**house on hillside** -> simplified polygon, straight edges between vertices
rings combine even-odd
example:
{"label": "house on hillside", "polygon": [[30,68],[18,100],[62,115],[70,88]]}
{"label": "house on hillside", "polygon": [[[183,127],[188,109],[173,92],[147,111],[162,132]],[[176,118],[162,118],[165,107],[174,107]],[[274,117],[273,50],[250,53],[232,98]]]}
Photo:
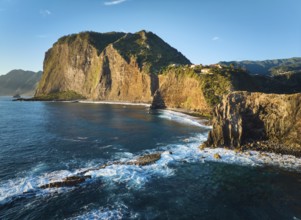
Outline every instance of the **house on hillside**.
{"label": "house on hillside", "polygon": [[201,73],[206,74],[214,74],[212,73],[210,68],[203,68],[201,71]]}

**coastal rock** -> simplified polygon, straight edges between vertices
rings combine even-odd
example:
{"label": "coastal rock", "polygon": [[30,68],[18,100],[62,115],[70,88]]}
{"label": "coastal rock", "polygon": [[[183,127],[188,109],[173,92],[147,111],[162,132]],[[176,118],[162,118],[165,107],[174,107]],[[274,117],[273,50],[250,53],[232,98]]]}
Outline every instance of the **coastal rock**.
{"label": "coastal rock", "polygon": [[222,158],[218,153],[216,153],[213,155],[214,159],[217,159],[218,160]]}
{"label": "coastal rock", "polygon": [[165,68],[158,77],[159,81],[159,88],[155,94],[151,107],[154,109],[167,108],[178,108],[201,115],[207,116],[211,115],[213,108],[222,101],[222,97],[234,91],[260,92],[265,93],[288,94],[299,92],[301,92],[301,73],[290,76],[282,76],[268,77],[260,75],[251,75],[245,70],[239,67],[234,68],[230,66],[216,65],[205,66],[201,65],[186,65],[176,66],[172,65]]}
{"label": "coastal rock", "polygon": [[144,155],[140,157],[139,157],[134,161],[129,162],[126,164],[130,165],[134,165],[143,166],[152,164],[161,159],[161,153],[154,153],[152,154]]}
{"label": "coastal rock", "polygon": [[66,36],[59,39],[46,53],[44,63],[44,72],[35,95],[36,98],[51,97],[50,94],[54,94],[71,91],[88,99],[97,100],[124,101],[133,102],[142,102],[149,103],[158,87],[158,79],[157,74],[163,67],[172,63],[187,64],[191,62],[175,49],[170,46],[156,35],[150,32],[141,31],[134,34],[128,33],[103,33],[87,32]]}
{"label": "coastal rock", "polygon": [[79,185],[81,183],[85,182],[85,180],[91,178],[91,176],[70,176],[65,178],[61,181],[54,182],[50,183],[40,186],[40,188],[44,189],[51,188],[70,187],[71,187]]}
{"label": "coastal rock", "polygon": [[199,112],[205,115],[209,115],[211,110],[210,106],[207,101],[202,90],[202,81],[198,77],[194,77],[189,75],[182,74],[178,74],[175,72],[171,71],[165,74],[159,75],[159,88],[156,92],[153,99],[152,103],[151,108],[155,109],[170,108],[178,108],[187,110],[195,112]]}
{"label": "coastal rock", "polygon": [[255,93],[245,92],[234,92],[225,96],[220,104],[215,107],[213,114],[213,130],[209,132],[208,139],[205,144],[210,147],[225,147],[234,148],[253,149],[298,155],[301,155],[301,141],[300,137],[301,131],[301,94],[282,95],[274,94]]}
{"label": "coastal rock", "polygon": [[[149,154],[141,156],[136,159],[132,161],[123,162],[119,161],[116,161],[112,163],[109,163],[101,165],[95,168],[88,169],[77,174],[73,176],[67,177],[63,179],[60,181],[53,182],[40,186],[41,189],[53,188],[68,187],[78,186],[80,184],[91,178],[91,175],[85,175],[89,172],[104,169],[108,166],[113,165],[131,165],[144,166],[152,164],[161,159],[161,154],[163,154],[159,152],[157,153]],[[172,154],[172,152],[167,152],[168,154]]]}

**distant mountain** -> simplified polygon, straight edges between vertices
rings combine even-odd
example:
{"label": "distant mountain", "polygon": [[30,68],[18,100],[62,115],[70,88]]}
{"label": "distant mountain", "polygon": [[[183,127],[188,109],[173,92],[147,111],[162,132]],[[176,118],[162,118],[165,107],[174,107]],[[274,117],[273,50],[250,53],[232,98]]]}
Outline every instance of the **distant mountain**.
{"label": "distant mountain", "polygon": [[12,96],[17,94],[22,95],[33,96],[37,85],[41,77],[42,73],[41,71],[37,72],[28,71],[20,70],[13,70],[11,71],[5,75],[0,75],[0,96]]}
{"label": "distant mountain", "polygon": [[258,74],[260,75],[271,76],[289,74],[301,73],[301,58],[292,58],[288,59],[277,59],[273,60],[257,61],[240,61],[220,62],[221,66],[222,65],[230,66],[231,64],[235,67],[240,67],[246,70],[251,74]]}

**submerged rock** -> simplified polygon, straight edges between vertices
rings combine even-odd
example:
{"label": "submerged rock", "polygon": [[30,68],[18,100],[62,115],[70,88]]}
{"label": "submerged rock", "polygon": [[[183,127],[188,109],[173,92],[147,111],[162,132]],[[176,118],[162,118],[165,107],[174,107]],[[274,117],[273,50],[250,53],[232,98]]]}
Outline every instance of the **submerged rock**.
{"label": "submerged rock", "polygon": [[[81,172],[73,176],[67,177],[63,179],[60,181],[50,183],[40,186],[41,189],[53,188],[68,187],[78,186],[80,184],[86,181],[86,179],[90,179],[92,177],[89,175],[84,175],[91,171],[95,171],[99,170],[104,169],[108,166],[113,165],[131,165],[144,166],[152,164],[161,159],[161,154],[163,153],[152,153],[154,154],[149,154],[138,157],[137,159],[133,161],[129,161],[125,162],[117,161],[101,165],[95,168],[91,168]],[[168,154],[172,154],[172,152],[168,151]]]}
{"label": "submerged rock", "polygon": [[129,165],[134,165],[143,166],[155,163],[157,161],[160,159],[161,159],[161,153],[154,153],[152,154],[144,155],[138,158],[134,161],[128,162]]}
{"label": "submerged rock", "polygon": [[90,176],[70,176],[65,178],[61,181],[49,183],[41,186],[39,187],[43,189],[52,188],[69,187],[71,187],[79,185],[81,183],[85,182],[87,178],[88,179],[92,177]]}
{"label": "submerged rock", "polygon": [[217,153],[215,153],[213,157],[215,158],[213,159],[221,159],[222,157]]}
{"label": "submerged rock", "polygon": [[204,150],[206,146],[206,144],[202,143],[199,147],[200,150]]}

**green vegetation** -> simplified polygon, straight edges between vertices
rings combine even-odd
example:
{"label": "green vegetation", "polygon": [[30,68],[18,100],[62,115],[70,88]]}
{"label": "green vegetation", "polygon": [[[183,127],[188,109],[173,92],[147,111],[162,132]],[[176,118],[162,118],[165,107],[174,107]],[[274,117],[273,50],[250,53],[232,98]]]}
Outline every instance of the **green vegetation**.
{"label": "green vegetation", "polygon": [[125,33],[117,32],[100,33],[89,31],[85,32],[82,32],[78,34],[73,34],[62,37],[55,43],[58,44],[68,44],[69,46],[75,42],[79,41],[83,41],[89,43],[94,46],[97,50],[98,51],[98,55],[111,43],[115,42],[116,41],[125,35]]}
{"label": "green vegetation", "polygon": [[185,65],[176,66],[170,65],[162,70],[159,74],[165,74],[174,73],[178,77],[191,77],[200,80],[201,89],[208,104],[212,107],[219,103],[220,103],[222,96],[231,92],[232,91],[243,91],[256,92],[284,94],[289,94],[299,92],[301,92],[301,74],[287,74],[270,77],[259,75],[251,75],[245,70],[234,65],[226,66],[220,66],[216,65],[206,66],[199,65],[195,66]]}
{"label": "green vegetation", "polygon": [[273,60],[257,61],[238,61],[224,62],[220,62],[220,64],[228,66],[232,64],[236,67],[240,67],[247,71],[251,74],[258,74],[268,76],[283,74],[283,73],[292,71],[292,72],[296,73],[297,72],[301,72],[301,58],[292,58],[288,59],[277,59]]}
{"label": "green vegetation", "polygon": [[136,61],[140,69],[148,73],[157,73],[161,71],[163,67],[176,63],[177,64],[190,64],[190,61],[178,51],[174,48],[169,45],[156,35],[151,32],[146,32],[144,30],[133,34],[129,33],[113,32],[106,33],[88,32],[82,32],[78,34],[74,34],[65,36],[60,38],[55,44],[67,44],[70,46],[76,42],[77,44],[80,42],[89,43],[94,46],[97,50],[99,55],[109,44],[113,44],[113,47],[118,50],[118,51],[128,63],[133,59]]}
{"label": "green vegetation", "polygon": [[86,99],[83,96],[73,91],[64,91],[62,92],[55,92],[43,95],[38,96],[33,99],[38,100],[44,101],[46,100],[63,101],[68,101],[82,99]]}
{"label": "green vegetation", "polygon": [[191,65],[171,65],[164,67],[159,74],[161,74],[176,73],[174,74],[178,77],[181,77],[186,76],[199,78],[199,73],[194,69],[189,66]]}
{"label": "green vegetation", "polygon": [[230,69],[226,68],[227,69],[221,69],[213,68],[212,70],[211,68],[212,74],[202,74],[201,73],[200,78],[202,81],[202,90],[204,94],[206,100],[209,105],[213,107],[214,106],[220,102],[222,98],[222,96],[228,93],[232,90],[231,75]]}
{"label": "green vegetation", "polygon": [[137,62],[140,69],[148,73],[153,73],[157,74],[165,67],[171,64],[190,64],[190,61],[178,51],[174,48],[173,48],[156,35],[151,32],[141,31],[134,34],[127,34],[114,43],[113,45],[124,58],[128,63],[133,59]]}
{"label": "green vegetation", "polygon": [[289,63],[287,63],[284,65],[277,66],[270,69],[271,74],[274,76],[287,74],[291,75],[294,74],[301,73],[301,60],[297,60],[297,61]]}
{"label": "green vegetation", "polygon": [[[219,103],[223,95],[229,93],[232,89],[231,74],[239,71],[239,70],[228,67],[219,68],[215,66],[207,66],[197,65],[192,67],[189,65],[181,65],[179,66],[170,66],[166,67],[162,70],[160,74],[167,74],[171,72],[174,73],[178,77],[187,77],[194,78],[200,80],[201,84],[201,89],[203,93],[208,104],[212,107]],[[202,70],[206,70],[205,69],[209,71],[205,73],[202,73]]]}

